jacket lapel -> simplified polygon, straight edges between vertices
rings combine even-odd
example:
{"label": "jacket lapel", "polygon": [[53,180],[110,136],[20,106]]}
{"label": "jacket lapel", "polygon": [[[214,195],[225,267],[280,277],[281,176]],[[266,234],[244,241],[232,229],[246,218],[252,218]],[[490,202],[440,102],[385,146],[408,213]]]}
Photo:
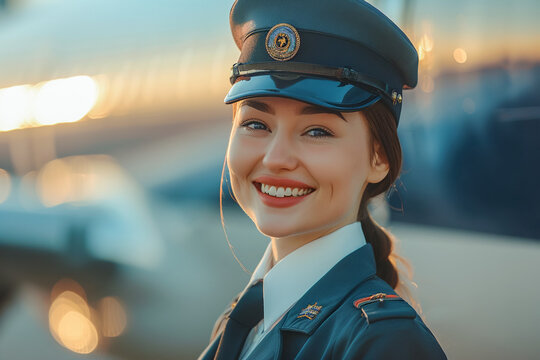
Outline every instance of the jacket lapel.
{"label": "jacket lapel", "polygon": [[[341,260],[312,287],[302,297],[287,313],[281,320],[263,339],[254,351],[248,356],[247,360],[278,360],[285,354],[296,354],[301,348],[310,335],[339,307],[350,292],[363,282],[376,274],[375,262],[372,248],[370,244],[366,244]],[[213,359],[209,356],[200,360]],[[209,348],[208,353],[212,353],[211,349],[213,344]],[[213,341],[219,342],[219,337]]]}
{"label": "jacket lapel", "polygon": [[367,279],[375,275],[376,271],[375,262],[372,248],[370,244],[366,244],[353,252],[341,260],[312,287],[301,298],[287,313],[281,325],[280,329],[282,333],[291,332],[299,332],[310,335],[319,327],[329,315],[333,313],[351,291]]}

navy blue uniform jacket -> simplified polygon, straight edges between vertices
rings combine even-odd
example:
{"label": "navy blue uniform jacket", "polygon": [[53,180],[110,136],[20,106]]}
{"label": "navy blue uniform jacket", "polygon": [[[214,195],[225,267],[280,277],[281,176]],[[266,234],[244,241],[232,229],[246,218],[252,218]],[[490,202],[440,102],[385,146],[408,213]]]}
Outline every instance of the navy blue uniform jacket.
{"label": "navy blue uniform jacket", "polygon": [[[367,360],[394,359],[447,359],[435,338],[411,306],[401,299],[389,297],[369,301],[370,296],[380,293],[395,295],[393,289],[385,282],[376,276],[375,263],[372,247],[367,244],[345,257],[328,272],[311,288],[301,298],[263,339],[249,356],[248,360],[294,359],[301,360],[336,359],[363,359]],[[230,305],[216,325],[211,342],[200,356],[198,360],[209,360],[214,358],[223,330],[223,321],[231,310]],[[309,317],[299,317],[303,310],[314,303],[321,308]]]}

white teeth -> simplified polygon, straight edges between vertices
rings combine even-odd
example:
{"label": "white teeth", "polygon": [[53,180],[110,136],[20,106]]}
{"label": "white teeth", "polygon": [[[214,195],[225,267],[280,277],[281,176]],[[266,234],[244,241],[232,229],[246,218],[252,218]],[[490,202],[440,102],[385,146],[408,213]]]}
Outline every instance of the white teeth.
{"label": "white teeth", "polygon": [[315,189],[288,188],[281,187],[271,186],[267,184],[261,184],[261,192],[265,193],[271,196],[279,197],[280,198],[284,197],[297,196],[302,196],[311,193]]}

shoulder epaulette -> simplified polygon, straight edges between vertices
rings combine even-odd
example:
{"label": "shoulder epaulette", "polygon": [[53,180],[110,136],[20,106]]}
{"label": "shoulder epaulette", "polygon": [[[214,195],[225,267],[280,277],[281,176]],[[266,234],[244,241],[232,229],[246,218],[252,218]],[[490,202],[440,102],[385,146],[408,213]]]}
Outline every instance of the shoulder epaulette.
{"label": "shoulder epaulette", "polygon": [[380,320],[395,318],[416,318],[416,311],[405,301],[397,295],[380,293],[376,294],[358,299],[353,302],[354,306],[362,311],[362,317],[365,317],[368,324],[370,324]]}

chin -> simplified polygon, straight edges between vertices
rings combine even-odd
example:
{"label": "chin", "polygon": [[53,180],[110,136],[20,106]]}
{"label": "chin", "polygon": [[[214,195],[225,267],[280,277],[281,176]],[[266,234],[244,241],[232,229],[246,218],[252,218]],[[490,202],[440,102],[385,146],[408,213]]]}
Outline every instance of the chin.
{"label": "chin", "polygon": [[317,227],[313,224],[299,223],[298,221],[294,221],[294,219],[289,218],[288,221],[280,220],[282,221],[258,221],[255,219],[253,219],[256,226],[260,233],[266,236],[273,238],[282,238],[294,236],[301,235],[311,232],[311,230]]}
{"label": "chin", "polygon": [[279,223],[273,222],[255,222],[256,226],[260,233],[266,236],[273,238],[280,238],[287,237],[300,234],[306,232],[299,229],[298,224],[284,224],[283,222]]}

